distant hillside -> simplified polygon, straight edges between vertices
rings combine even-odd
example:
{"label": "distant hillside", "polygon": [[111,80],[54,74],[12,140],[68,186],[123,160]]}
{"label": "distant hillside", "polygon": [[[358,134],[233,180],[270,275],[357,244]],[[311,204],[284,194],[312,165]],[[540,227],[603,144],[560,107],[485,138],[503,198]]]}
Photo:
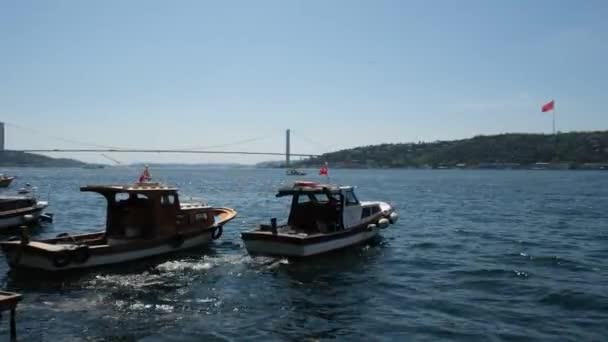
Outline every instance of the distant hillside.
{"label": "distant hillside", "polygon": [[211,168],[246,168],[251,166],[243,164],[235,163],[156,163],[152,162],[148,163],[144,163],[138,162],[139,163],[128,164],[129,166],[136,167],[143,167],[146,165],[153,168],[172,167],[170,168],[181,167],[190,168],[194,167]]}
{"label": "distant hillside", "polygon": [[298,167],[316,167],[326,161],[334,167],[368,167],[372,168],[427,167],[470,167],[501,164],[517,167],[539,163],[567,163],[572,167],[590,163],[601,163],[608,164],[608,131],[598,131],[596,132],[581,132],[561,133],[556,136],[540,134],[520,134],[516,133],[487,136],[478,136],[464,140],[411,143],[385,144],[360,147],[328,153],[318,157],[294,163]]}
{"label": "distant hillside", "polygon": [[255,166],[261,168],[277,168],[284,167],[285,165],[285,161],[265,161],[257,163],[256,162]]}
{"label": "distant hillside", "polygon": [[59,158],[53,158],[36,154],[13,151],[0,151],[0,166],[7,167],[77,167],[81,167],[88,164],[73,159]]}

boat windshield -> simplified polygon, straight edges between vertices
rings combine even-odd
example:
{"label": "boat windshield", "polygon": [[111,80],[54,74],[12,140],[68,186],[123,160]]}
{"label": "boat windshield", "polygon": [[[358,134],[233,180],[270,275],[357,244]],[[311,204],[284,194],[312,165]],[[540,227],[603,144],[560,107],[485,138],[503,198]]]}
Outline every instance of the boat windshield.
{"label": "boat windshield", "polygon": [[297,203],[299,204],[312,202],[314,203],[325,204],[332,201],[336,203],[339,203],[340,199],[338,195],[329,195],[325,193],[317,194],[310,193],[308,194],[301,194],[297,197],[298,199]]}
{"label": "boat windshield", "polygon": [[338,201],[339,199],[338,200],[337,196],[332,195],[331,197],[324,193],[322,194],[314,194],[313,197],[315,197],[317,203],[325,203],[330,202],[330,200]]}
{"label": "boat windshield", "polygon": [[341,226],[341,214],[342,200],[341,195],[325,193],[301,193],[295,195],[290,216],[288,220],[289,225],[297,231],[309,233],[327,232],[334,231]]}

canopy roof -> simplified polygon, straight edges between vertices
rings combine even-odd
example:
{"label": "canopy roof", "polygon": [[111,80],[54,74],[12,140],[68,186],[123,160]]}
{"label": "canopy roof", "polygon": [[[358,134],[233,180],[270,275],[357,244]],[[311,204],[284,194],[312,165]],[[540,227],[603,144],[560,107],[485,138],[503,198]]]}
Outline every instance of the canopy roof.
{"label": "canopy roof", "polygon": [[341,186],[333,184],[322,184],[313,182],[309,182],[297,181],[293,185],[280,188],[277,193],[276,197],[289,196],[296,194],[324,194],[322,193],[338,194],[346,190],[352,190],[352,186]]}
{"label": "canopy roof", "polygon": [[177,191],[177,188],[168,186],[158,183],[136,183],[132,185],[89,185],[81,187],[80,190],[84,192],[87,191],[91,192],[106,193],[116,193],[121,192],[134,193],[157,192],[169,192],[173,193]]}

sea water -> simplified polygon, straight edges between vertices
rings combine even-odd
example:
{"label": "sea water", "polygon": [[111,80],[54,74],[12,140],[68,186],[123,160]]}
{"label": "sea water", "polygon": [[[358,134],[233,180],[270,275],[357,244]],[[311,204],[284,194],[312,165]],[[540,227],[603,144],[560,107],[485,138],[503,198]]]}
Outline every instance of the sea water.
{"label": "sea water", "polygon": [[[9,273],[4,256],[0,256],[3,289],[24,294],[17,312],[18,337],[25,341],[200,341],[281,340],[408,341],[412,340],[487,341],[514,340],[605,341],[608,331],[608,172],[574,171],[388,170],[330,170],[331,181],[356,186],[361,200],[381,200],[393,203],[401,216],[400,222],[381,232],[381,237],[364,245],[308,260],[292,260],[281,258],[249,257],[238,234],[272,218],[285,219],[289,206],[285,199],[275,198],[275,189],[296,179],[323,180],[311,169],[308,176],[287,177],[281,169],[170,167],[152,169],[152,177],[179,187],[182,201],[190,197],[238,210],[238,217],[224,227],[224,235],[209,246],[174,255],[92,270],[60,278]],[[52,237],[62,232],[97,232],[105,223],[105,201],[95,193],[79,193],[79,187],[87,184],[132,183],[140,170],[124,168],[72,169],[27,168],[6,170],[20,176],[10,188],[17,189],[27,182],[37,187],[38,196],[51,201],[48,211],[55,214],[55,223],[33,232],[32,238]],[[8,321],[0,325],[0,339],[8,337]]]}

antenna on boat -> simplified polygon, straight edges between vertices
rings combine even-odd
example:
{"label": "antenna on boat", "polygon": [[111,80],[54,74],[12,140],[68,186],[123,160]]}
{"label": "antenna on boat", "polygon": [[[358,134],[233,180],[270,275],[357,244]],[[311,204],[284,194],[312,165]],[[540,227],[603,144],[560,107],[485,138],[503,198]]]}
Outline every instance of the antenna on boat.
{"label": "antenna on boat", "polygon": [[50,184],[48,190],[47,198],[47,202],[50,206],[51,200],[51,194],[52,184]]}

